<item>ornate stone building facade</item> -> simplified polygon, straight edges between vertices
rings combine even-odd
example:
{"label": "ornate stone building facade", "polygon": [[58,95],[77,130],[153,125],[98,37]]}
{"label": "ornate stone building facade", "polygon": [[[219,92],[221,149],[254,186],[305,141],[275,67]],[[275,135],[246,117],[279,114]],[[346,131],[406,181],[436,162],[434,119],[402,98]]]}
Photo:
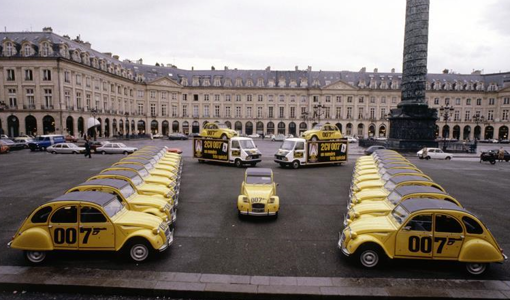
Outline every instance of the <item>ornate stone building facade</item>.
{"label": "ornate stone building facade", "polygon": [[[347,135],[387,137],[389,128],[387,115],[400,101],[401,74],[393,72],[367,72],[364,68],[357,72],[343,71],[314,71],[309,67],[305,70],[282,71],[270,70],[241,70],[225,68],[221,70],[185,70],[170,66],[148,66],[139,61],[119,60],[118,56],[95,51],[88,42],[55,34],[49,27],[40,32],[0,32],[0,126],[3,133],[13,137],[22,134],[65,133],[80,135],[86,132],[86,120],[94,115],[101,123],[100,135],[110,137],[120,134],[190,132],[199,132],[206,122],[221,122],[245,134],[260,133],[298,134],[311,127],[314,123],[327,121],[335,124]],[[510,73],[488,74],[470,74],[427,74],[427,100],[431,108],[453,107],[446,121],[442,114],[437,124],[437,136],[464,139],[508,139],[510,103]]]}

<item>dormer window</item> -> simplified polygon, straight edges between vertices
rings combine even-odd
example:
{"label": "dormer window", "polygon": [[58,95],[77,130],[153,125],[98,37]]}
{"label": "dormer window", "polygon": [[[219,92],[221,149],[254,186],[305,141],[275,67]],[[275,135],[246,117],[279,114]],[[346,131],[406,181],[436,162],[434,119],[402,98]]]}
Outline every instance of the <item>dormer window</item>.
{"label": "dormer window", "polygon": [[214,79],[213,85],[217,87],[220,87],[221,85],[221,77],[219,76],[215,76]]}
{"label": "dormer window", "polygon": [[67,45],[63,44],[65,45],[61,45],[60,50],[60,55],[65,58],[69,59],[70,58],[69,51]]}
{"label": "dormer window", "polygon": [[200,82],[199,84],[199,78],[198,76],[194,76],[192,79],[192,86],[199,86]]}
{"label": "dormer window", "polygon": [[246,87],[253,87],[254,85],[253,81],[250,77],[246,82]]}
{"label": "dormer window", "polygon": [[295,79],[291,79],[289,85],[289,87],[293,88],[297,87],[297,83]]}
{"label": "dormer window", "polygon": [[280,77],[278,82],[278,86],[281,87],[285,87],[286,85],[286,81],[284,77]]}
{"label": "dormer window", "polygon": [[235,83],[235,87],[242,87],[243,83],[242,78],[238,77],[237,79],[236,77]]}
{"label": "dormer window", "polygon": [[227,78],[224,83],[224,86],[227,87],[232,87],[232,80],[229,78]]}
{"label": "dormer window", "polygon": [[187,77],[182,77],[180,83],[181,85],[186,86],[188,85],[188,81]]}
{"label": "dormer window", "polygon": [[257,87],[264,87],[264,79],[262,78],[258,78],[257,81]]}
{"label": "dormer window", "polygon": [[269,79],[268,83],[268,87],[275,87],[275,80],[273,79]]}
{"label": "dormer window", "polygon": [[4,46],[4,56],[13,56],[15,53],[15,49],[13,43],[9,42],[6,42]]}
{"label": "dormer window", "polygon": [[40,51],[40,55],[44,57],[49,56],[50,54],[50,46],[48,42],[43,42],[41,45]]}
{"label": "dormer window", "polygon": [[300,87],[304,87],[304,88],[308,87],[308,80],[305,78],[301,78],[300,83]]}
{"label": "dormer window", "polygon": [[32,46],[28,43],[23,46],[23,56],[27,57],[32,55]]}
{"label": "dormer window", "polygon": [[203,80],[202,85],[203,86],[207,87],[211,85],[210,79],[209,77],[205,77]]}

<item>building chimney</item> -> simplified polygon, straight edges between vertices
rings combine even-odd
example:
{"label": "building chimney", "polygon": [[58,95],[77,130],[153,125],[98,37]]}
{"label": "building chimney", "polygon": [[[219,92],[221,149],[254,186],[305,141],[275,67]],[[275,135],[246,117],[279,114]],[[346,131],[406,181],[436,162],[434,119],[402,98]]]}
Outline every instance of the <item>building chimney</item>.
{"label": "building chimney", "polygon": [[298,66],[295,66],[295,71],[299,71],[299,70]]}
{"label": "building chimney", "polygon": [[84,44],[86,48],[91,49],[91,43],[87,41],[88,42],[84,42]]}
{"label": "building chimney", "polygon": [[117,60],[119,60],[120,56],[119,58],[119,55],[113,55],[113,58]]}
{"label": "building chimney", "polygon": [[43,32],[53,33],[52,32],[52,27],[43,27]]}
{"label": "building chimney", "polygon": [[143,64],[143,60],[141,57],[138,61],[138,64]]}
{"label": "building chimney", "polygon": [[224,66],[224,70],[229,70],[228,66]]}
{"label": "building chimney", "polygon": [[362,67],[359,72],[361,73],[365,73],[366,71],[366,67]]}
{"label": "building chimney", "polygon": [[104,52],[103,54],[109,57],[112,57],[112,53],[108,52]]}
{"label": "building chimney", "polygon": [[63,38],[70,40],[70,36],[68,35],[63,35]]}
{"label": "building chimney", "polygon": [[270,71],[271,69],[271,67],[269,66],[268,67],[267,66],[265,70],[267,71]]}
{"label": "building chimney", "polygon": [[311,72],[312,70],[312,66],[308,66],[307,69],[308,72]]}
{"label": "building chimney", "polygon": [[374,73],[378,73],[378,68],[374,68]]}
{"label": "building chimney", "polygon": [[449,72],[449,70],[448,69],[444,69],[443,72],[443,74],[448,74]]}
{"label": "building chimney", "polygon": [[391,73],[395,73],[395,68],[392,68],[391,71]]}
{"label": "building chimney", "polygon": [[166,67],[170,68],[171,66],[172,68],[172,64],[168,64],[167,62]]}

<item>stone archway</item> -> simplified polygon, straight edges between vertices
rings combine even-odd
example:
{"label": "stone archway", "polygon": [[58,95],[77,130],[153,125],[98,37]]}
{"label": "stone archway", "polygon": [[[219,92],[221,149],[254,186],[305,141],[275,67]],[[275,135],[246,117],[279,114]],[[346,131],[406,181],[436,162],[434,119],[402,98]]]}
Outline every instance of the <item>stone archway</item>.
{"label": "stone archway", "polygon": [[267,135],[269,135],[274,134],[275,130],[274,123],[272,122],[268,122],[267,125]]}
{"label": "stone archway", "polygon": [[386,137],[386,127],[385,125],[381,125],[379,129],[379,137],[384,138]]}
{"label": "stone archway", "polygon": [[242,123],[240,121],[236,121],[234,126],[235,126],[234,130],[240,133],[242,133]]}
{"label": "stone archway", "polygon": [[282,134],[285,135],[286,133],[286,127],[284,122],[279,122],[278,125],[278,134]]}
{"label": "stone archway", "polygon": [[172,122],[172,132],[174,133],[179,132],[179,122],[175,120],[175,121]]}
{"label": "stone archway", "polygon": [[112,130],[113,136],[115,136],[119,135],[119,132],[116,119],[114,118],[112,121]]}
{"label": "stone archway", "polygon": [[182,126],[183,130],[184,135],[185,134],[189,134],[189,125],[188,121],[184,121]]}
{"label": "stone archway", "polygon": [[162,135],[167,136],[168,136],[169,132],[169,122],[166,120],[165,119],[162,123]]}
{"label": "stone archway", "polygon": [[227,128],[232,129],[232,125],[230,121],[227,121],[224,123]]}
{"label": "stone archway", "polygon": [[30,115],[25,118],[25,131],[27,135],[37,136],[37,121],[35,117],[31,115]]}
{"label": "stone archway", "polygon": [[289,134],[295,137],[297,136],[296,125],[294,122],[290,122],[289,125]]}
{"label": "stone archway", "polygon": [[446,126],[443,126],[442,133],[442,138],[449,138],[450,134],[450,129],[448,125],[444,125]]}
{"label": "stone archway", "polygon": [[374,124],[370,124],[368,130],[368,137],[375,137],[376,129]]}
{"label": "stone archway", "polygon": [[353,125],[352,123],[348,123],[346,126],[346,134],[347,136],[351,136],[352,134]]}
{"label": "stone archway", "polygon": [[336,123],[335,126],[339,129],[341,133],[343,133],[342,126],[342,124],[340,123]]}
{"label": "stone archway", "polygon": [[153,134],[157,134],[158,132],[158,125],[159,125],[157,120],[152,120],[151,123],[151,133]]}
{"label": "stone archway", "polygon": [[110,121],[107,117],[105,120],[104,133],[104,137],[110,137],[111,132],[110,127]]}
{"label": "stone archway", "polygon": [[141,120],[140,119],[137,123],[137,131],[138,135],[142,135],[146,133],[145,131],[146,127],[145,121]]}
{"label": "stone archway", "polygon": [[307,130],[307,124],[305,122],[301,122],[299,126],[299,131],[300,135]]}
{"label": "stone archway", "polygon": [[68,116],[66,119],[66,130],[68,134],[73,135],[74,135],[74,120],[72,116]]}
{"label": "stone archway", "polygon": [[264,132],[264,123],[260,121],[259,120],[256,124],[256,133],[259,134],[263,134]]}
{"label": "stone archway", "polygon": [[78,120],[78,132],[80,137],[83,137],[84,131],[85,133],[85,128],[84,121],[83,117],[79,117]]}
{"label": "stone archway", "polygon": [[487,126],[485,129],[484,139],[486,140],[491,139],[495,138],[494,137],[494,130],[493,126]]}
{"label": "stone archway", "polygon": [[453,139],[461,140],[460,139],[460,127],[459,125],[455,125],[453,128],[453,136],[452,134]]}
{"label": "stone archway", "polygon": [[193,121],[192,126],[192,133],[199,133],[200,131],[200,125],[198,121]]}
{"label": "stone archway", "polygon": [[12,115],[7,118],[7,135],[10,137],[15,137],[19,136],[19,120],[16,116]]}
{"label": "stone archway", "polygon": [[498,139],[501,140],[508,140],[508,135],[509,131],[507,126],[501,126],[499,129],[498,135]]}
{"label": "stone archway", "polygon": [[357,132],[357,136],[361,138],[364,138],[364,125],[360,123],[359,125],[358,123]]}
{"label": "stone archway", "polygon": [[470,140],[471,132],[471,127],[468,125],[466,125],[463,130],[463,140]]}
{"label": "stone archway", "polygon": [[47,116],[43,117],[43,134],[51,134],[55,132],[55,121],[53,117],[49,115],[45,115]]}
{"label": "stone archway", "polygon": [[245,127],[245,131],[246,135],[252,135],[253,133],[253,123],[251,121],[247,121],[249,122],[246,122]]}

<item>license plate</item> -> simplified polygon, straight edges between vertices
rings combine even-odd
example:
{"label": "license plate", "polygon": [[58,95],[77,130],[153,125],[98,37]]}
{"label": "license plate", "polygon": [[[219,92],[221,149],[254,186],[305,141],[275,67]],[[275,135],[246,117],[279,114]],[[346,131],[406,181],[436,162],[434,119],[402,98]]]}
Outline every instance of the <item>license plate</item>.
{"label": "license plate", "polygon": [[264,208],[253,208],[252,211],[255,212],[264,212]]}

